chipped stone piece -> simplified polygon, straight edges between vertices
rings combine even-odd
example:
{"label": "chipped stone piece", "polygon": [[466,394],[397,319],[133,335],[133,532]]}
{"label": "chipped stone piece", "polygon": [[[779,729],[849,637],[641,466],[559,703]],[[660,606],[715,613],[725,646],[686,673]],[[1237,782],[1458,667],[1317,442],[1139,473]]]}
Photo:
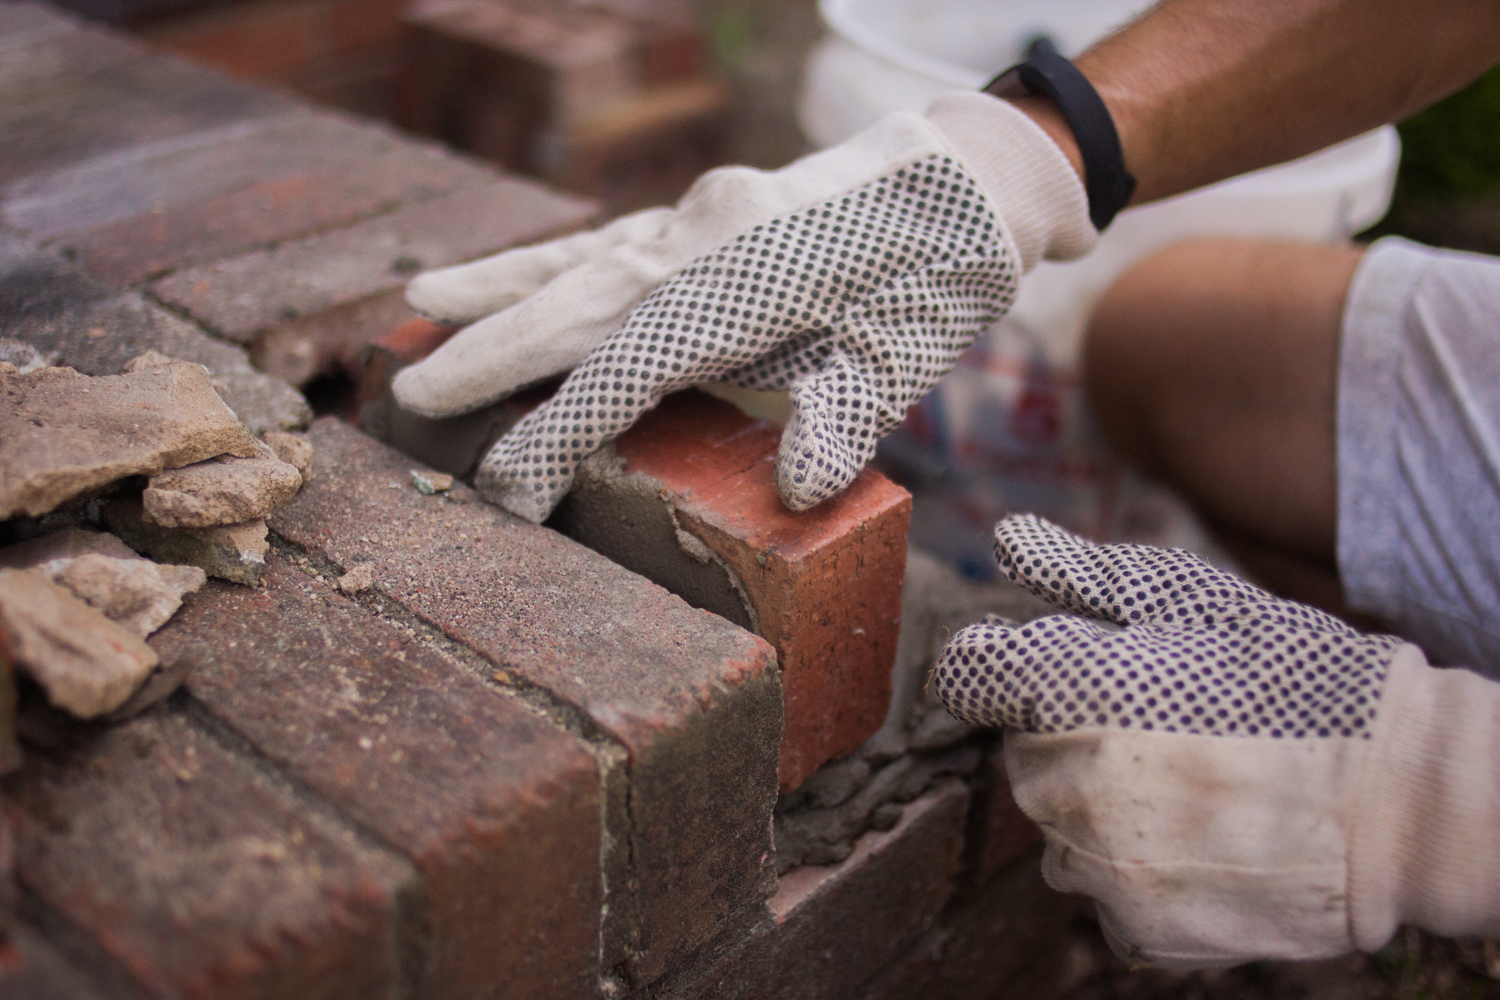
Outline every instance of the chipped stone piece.
{"label": "chipped stone piece", "polygon": [[211,576],[246,585],[256,585],[265,567],[265,557],[269,550],[266,522],[261,518],[240,524],[198,528],[169,529],[146,521],[140,501],[116,498],[104,507],[104,518],[109,527],[133,548],[163,562],[197,566]]}
{"label": "chipped stone piece", "polygon": [[207,527],[240,523],[264,517],[276,508],[290,502],[302,485],[303,477],[296,467],[280,460],[269,445],[261,444],[262,452],[254,457],[222,456],[180,468],[169,469],[152,477],[143,495],[144,510],[148,520],[163,527]]}
{"label": "chipped stone piece", "polygon": [[80,718],[93,718],[118,708],[132,695],[158,663],[158,655],[139,638],[50,581],[39,570],[0,570],[0,625],[8,636],[10,652],[18,669],[32,677],[44,690],[50,703]]}
{"label": "chipped stone piece", "polygon": [[312,468],[313,446],[302,436],[283,431],[268,431],[264,436],[265,443],[270,446],[280,460],[295,467],[301,475],[304,485],[312,480]]}
{"label": "chipped stone piece", "polygon": [[371,563],[362,563],[354,566],[336,581],[338,589],[347,595],[353,595],[367,591],[373,587],[373,567]]}
{"label": "chipped stone piece", "polygon": [[206,571],[196,566],[162,565],[143,559],[121,560],[95,554],[88,554],[60,563],[49,563],[38,567],[56,583],[140,637],[145,638],[166,622],[181,605],[184,595],[198,590],[206,581]]}
{"label": "chipped stone piece", "polygon": [[203,366],[175,362],[118,376],[88,377],[70,368],[43,368],[29,375],[0,371],[0,457],[0,520],[19,514],[38,516],[69,500],[131,475],[148,475],[226,454],[256,456],[259,442],[245,429],[215,391]]}
{"label": "chipped stone piece", "polygon": [[122,369],[122,373],[128,374],[140,371],[169,366],[177,360],[153,349],[148,350],[126,362]]}
{"label": "chipped stone piece", "polygon": [[163,565],[142,558],[112,534],[69,528],[0,550],[0,568],[36,568],[52,581],[143,639],[165,623],[180,606],[184,595],[200,589],[207,577],[199,567]]}
{"label": "chipped stone piece", "polygon": [[442,473],[427,473],[416,470],[411,470],[410,474],[418,492],[424,495],[430,495],[440,492],[446,492],[452,488],[454,480],[453,476]]}

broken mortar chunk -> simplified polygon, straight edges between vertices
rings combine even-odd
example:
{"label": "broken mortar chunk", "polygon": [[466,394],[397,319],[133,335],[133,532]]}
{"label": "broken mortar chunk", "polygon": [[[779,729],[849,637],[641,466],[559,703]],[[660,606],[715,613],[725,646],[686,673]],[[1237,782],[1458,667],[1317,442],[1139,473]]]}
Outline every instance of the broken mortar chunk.
{"label": "broken mortar chunk", "polygon": [[283,431],[268,431],[264,436],[265,443],[270,446],[280,460],[294,466],[301,475],[304,485],[312,480],[312,466],[313,450],[312,445],[303,436]]}
{"label": "broken mortar chunk", "polygon": [[219,397],[202,365],[173,362],[117,376],[88,377],[70,368],[44,368],[28,375],[0,369],[0,467],[0,521],[20,513],[38,517],[70,499],[132,475],[148,475],[226,454],[256,456],[259,444]]}
{"label": "broken mortar chunk", "polygon": [[454,477],[445,473],[425,472],[417,470],[411,470],[410,474],[418,492],[424,495],[431,495],[438,492],[447,492],[453,487]]}
{"label": "broken mortar chunk", "polygon": [[148,520],[163,527],[189,527],[198,528],[241,523],[263,517],[293,499],[304,481],[296,467],[279,459],[269,445],[260,444],[261,453],[254,457],[222,456],[183,467],[167,470],[152,477],[143,495],[144,512]]}
{"label": "broken mortar chunk", "polygon": [[343,593],[350,596],[370,590],[373,586],[373,566],[369,563],[362,563],[352,567],[336,581],[337,588]]}
{"label": "broken mortar chunk", "polygon": [[144,641],[56,585],[37,570],[0,570],[0,624],[9,639],[9,650],[17,668],[31,677],[43,688],[50,703],[80,718],[93,718],[107,713],[123,704],[158,664],[157,654]]}
{"label": "broken mortar chunk", "polygon": [[265,557],[269,550],[266,522],[261,518],[240,524],[198,528],[165,528],[147,521],[141,503],[135,499],[113,499],[104,507],[104,518],[109,527],[134,549],[161,561],[196,566],[211,576],[251,586],[256,584],[265,568]]}

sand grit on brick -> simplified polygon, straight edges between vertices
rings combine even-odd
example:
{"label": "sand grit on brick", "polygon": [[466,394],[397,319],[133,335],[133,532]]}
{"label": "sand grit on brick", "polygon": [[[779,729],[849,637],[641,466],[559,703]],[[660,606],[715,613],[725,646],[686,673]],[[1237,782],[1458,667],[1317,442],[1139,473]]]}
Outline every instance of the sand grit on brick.
{"label": "sand grit on brick", "polygon": [[481,996],[497,981],[509,998],[590,996],[597,975],[601,897],[599,780],[593,760],[581,742],[497,685],[483,681],[274,555],[259,588],[217,584],[195,597],[153,641],[166,657],[187,656],[200,665],[188,681],[189,691],[262,753],[414,862],[426,888],[431,949],[425,987],[438,996]]}

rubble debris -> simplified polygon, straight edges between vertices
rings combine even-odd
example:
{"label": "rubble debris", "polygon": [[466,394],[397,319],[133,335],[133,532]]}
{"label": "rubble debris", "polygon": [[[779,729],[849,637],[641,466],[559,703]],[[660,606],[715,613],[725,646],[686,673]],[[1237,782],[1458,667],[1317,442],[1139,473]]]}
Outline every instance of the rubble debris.
{"label": "rubble debris", "polygon": [[10,338],[0,338],[0,363],[6,363],[16,366],[18,374],[26,375],[42,368],[49,367],[53,361],[52,357],[45,355],[30,343]]}
{"label": "rubble debris", "polygon": [[264,436],[265,443],[270,446],[280,460],[295,467],[301,476],[304,485],[312,481],[312,468],[313,448],[305,437],[285,431],[267,431]]}
{"label": "rubble debris", "polygon": [[36,681],[52,704],[83,720],[98,717],[123,705],[158,664],[158,655],[144,641],[47,579],[39,570],[0,570],[0,624],[9,638],[9,651],[17,669]]}
{"label": "rubble debris", "polygon": [[116,376],[88,377],[70,368],[44,368],[24,376],[14,365],[0,364],[0,438],[7,445],[0,453],[0,521],[17,514],[42,515],[68,500],[132,475],[148,475],[226,454],[250,457],[258,453],[259,442],[245,429],[215,391],[204,367],[181,361]]}
{"label": "rubble debris", "polygon": [[296,467],[279,459],[270,445],[259,443],[259,453],[252,457],[225,455],[182,467],[169,469],[152,476],[143,494],[143,506],[147,520],[162,527],[207,527],[240,523],[261,518],[292,500],[302,485],[303,477]]}
{"label": "rubble debris", "polygon": [[446,492],[451,489],[454,481],[453,476],[443,473],[425,473],[418,470],[411,470],[410,474],[417,491],[425,496],[440,492]]}
{"label": "rubble debris", "polygon": [[266,522],[261,518],[240,524],[198,528],[165,528],[147,521],[141,502],[133,498],[113,498],[104,506],[103,517],[108,527],[133,549],[162,562],[197,566],[211,576],[246,585],[256,585],[265,568],[265,557],[269,550]]}
{"label": "rubble debris", "polygon": [[373,586],[373,565],[369,563],[361,563],[352,567],[336,581],[336,585],[342,593],[352,596],[370,590]]}
{"label": "rubble debris", "polygon": [[122,374],[129,374],[154,368],[166,367],[178,360],[153,349],[149,349],[126,362],[122,369]]}
{"label": "rubble debris", "polygon": [[196,566],[163,565],[142,558],[112,534],[71,528],[0,550],[0,566],[11,568],[36,568],[52,581],[144,639],[166,622],[180,606],[184,595],[198,590],[206,581],[206,573]]}

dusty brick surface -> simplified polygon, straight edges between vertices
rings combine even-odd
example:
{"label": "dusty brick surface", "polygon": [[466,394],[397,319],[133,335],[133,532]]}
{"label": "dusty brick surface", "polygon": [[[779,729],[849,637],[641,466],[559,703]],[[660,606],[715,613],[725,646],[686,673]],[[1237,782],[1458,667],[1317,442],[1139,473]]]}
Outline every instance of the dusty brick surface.
{"label": "dusty brick surface", "polygon": [[200,130],[94,158],[10,185],[0,196],[0,212],[7,223],[72,250],[90,272],[108,281],[130,283],[185,265],[211,261],[357,219],[393,205],[417,201],[491,181],[495,171],[372,123],[363,123],[335,113],[300,108],[285,114]]}
{"label": "dusty brick surface", "polygon": [[23,47],[20,56],[8,59],[3,78],[7,98],[0,106],[0,144],[7,152],[0,164],[0,185],[95,157],[202,130],[290,111],[294,102],[271,91],[231,81],[215,73],[175,59],[148,55],[140,45],[94,30],[81,28]]}
{"label": "dusty brick surface", "polygon": [[465,261],[522,242],[538,239],[584,223],[594,210],[585,203],[548,192],[533,183],[500,178],[481,187],[465,189],[405,207],[352,226],[176,273],[152,285],[155,293],[229,339],[245,342],[267,329],[401,287],[418,271]]}
{"label": "dusty brick surface", "polygon": [[599,776],[584,744],[493,683],[489,685],[274,555],[257,589],[214,583],[186,605],[152,641],[165,657],[188,656],[198,665],[188,684],[191,693],[274,762],[415,862],[426,891],[430,962],[422,987],[441,997],[579,997],[592,995],[598,970],[601,893]]}
{"label": "dusty brick surface", "polygon": [[102,1000],[105,994],[94,980],[49,943],[40,932],[24,924],[12,922],[6,929],[5,941],[0,944],[0,1000]]}
{"label": "dusty brick surface", "polygon": [[711,937],[738,913],[758,906],[774,886],[769,817],[775,796],[782,696],[769,645],[562,536],[483,503],[461,485],[447,495],[421,496],[411,484],[412,461],[343,425],[326,419],[313,424],[314,480],[271,520],[275,533],[332,561],[342,570],[369,562],[375,589],[494,663],[515,681],[539,686],[582,711],[629,752],[628,801],[610,806],[612,855],[626,851],[632,865],[627,879],[613,882],[605,927],[605,964],[640,984],[658,978],[678,956]]}
{"label": "dusty brick surface", "polygon": [[29,341],[56,364],[70,366],[87,375],[117,375],[126,363],[148,349],[207,366],[221,395],[245,424],[254,432],[305,426],[312,416],[303,397],[284,382],[252,369],[244,349],[209,338],[202,330],[131,292],[118,291],[83,275],[62,259],[40,249],[29,239],[0,232],[0,337]]}
{"label": "dusty brick surface", "polygon": [[888,963],[863,989],[864,1000],[909,1000],[913,997],[941,997],[945,1000],[992,1000],[997,997],[1057,996],[1068,973],[1069,924],[1087,904],[1082,897],[1060,895],[1046,886],[1040,874],[1039,851],[1030,851],[989,880],[972,888],[961,903],[945,911],[937,925],[920,937],[906,952]]}
{"label": "dusty brick surface", "polygon": [[16,46],[35,45],[56,35],[77,29],[77,22],[57,8],[37,3],[11,2],[0,3],[0,46]]}
{"label": "dusty brick surface", "polygon": [[987,753],[979,774],[981,792],[980,801],[982,825],[975,834],[979,838],[975,860],[976,877],[981,880],[987,879],[1027,852],[1043,838],[1040,828],[1026,816],[1015,802],[1004,766],[1002,746],[997,742]]}
{"label": "dusty brick surface", "polygon": [[715,968],[693,983],[671,983],[668,994],[718,1000],[787,1000],[805,997],[832,1000],[859,997],[862,987],[887,959],[897,955],[937,921],[939,912],[955,891],[960,869],[969,794],[956,782],[940,787],[905,806],[900,822],[888,832],[871,832],[859,839],[850,857],[839,865],[798,867],[784,874],[769,906],[771,918],[742,948],[720,960]]}
{"label": "dusty brick surface", "polygon": [[360,845],[352,835],[311,814],[287,790],[263,777],[177,716],[158,710],[102,732],[77,748],[51,756],[31,753],[24,769],[3,781],[4,807],[17,832],[17,877],[42,905],[88,936],[143,991],[150,996],[325,997],[370,998],[392,996],[401,973],[396,942],[398,899],[413,877],[404,862]]}
{"label": "dusty brick surface", "polygon": [[[777,650],[785,699],[786,728],[780,764],[781,790],[792,789],[824,762],[850,754],[880,727],[889,705],[891,667],[895,657],[910,510],[910,494],[874,470],[866,470],[844,494],[806,513],[792,513],[782,503],[774,487],[774,459],[781,429],[770,422],[752,420],[727,403],[696,393],[681,393],[666,400],[614,443],[627,474],[641,473],[660,483],[672,506],[676,525],[708,546],[733,575],[755,613],[755,627]],[[658,559],[662,547],[644,550],[609,518],[623,494],[604,492],[593,498],[582,518],[563,511],[568,531],[613,558],[673,586],[662,574],[699,573],[682,552],[672,552],[670,566]]]}

